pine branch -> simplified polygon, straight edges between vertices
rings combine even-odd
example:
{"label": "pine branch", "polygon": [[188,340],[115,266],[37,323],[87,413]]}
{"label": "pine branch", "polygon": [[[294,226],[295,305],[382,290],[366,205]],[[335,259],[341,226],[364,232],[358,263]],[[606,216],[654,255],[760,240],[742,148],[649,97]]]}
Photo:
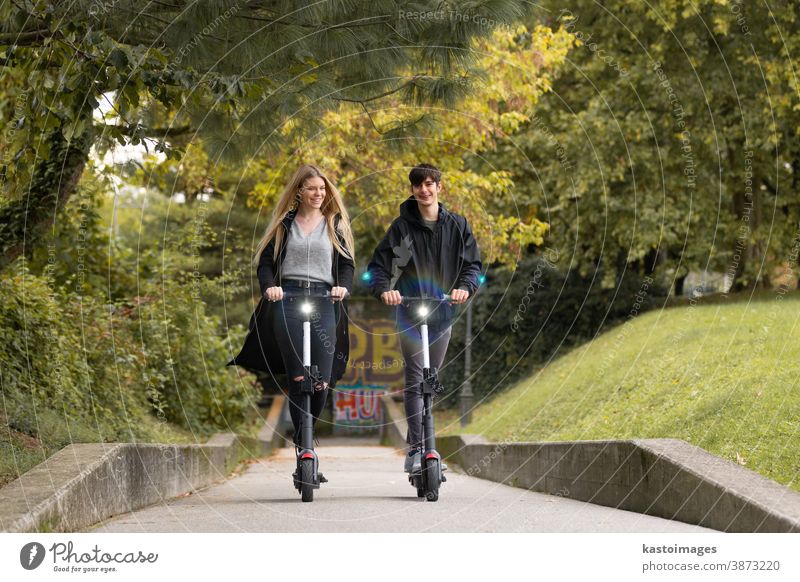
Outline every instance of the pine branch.
{"label": "pine branch", "polygon": [[238,14],[234,16],[236,18],[253,21],[261,22],[265,22],[271,24],[280,24],[286,26],[292,26],[308,28],[312,28],[316,29],[318,25],[303,23],[295,23],[286,21],[282,19],[273,19],[262,17],[247,15],[242,15]]}
{"label": "pine branch", "polygon": [[[134,11],[124,8],[120,7],[118,10],[132,14],[133,14],[137,17],[141,16],[145,16],[163,24],[168,27],[172,26],[173,22],[166,20],[152,14],[142,11],[138,12]],[[132,20],[135,21],[136,17]]]}
{"label": "pine branch", "polygon": [[[287,26],[292,26],[315,29],[324,29],[325,32],[340,28],[353,28],[367,26],[374,26],[391,22],[391,15],[379,15],[366,17],[357,21],[352,21],[335,24],[329,24],[324,22],[312,23],[293,22],[287,21],[282,18],[275,19],[253,15],[236,14],[235,18],[262,22],[266,22],[270,24],[281,24]],[[377,19],[383,19],[375,22],[367,22]]]}
{"label": "pine branch", "polygon": [[101,124],[95,124],[96,127],[111,130],[115,130],[126,136],[133,136],[140,131],[146,133],[148,137],[158,137],[162,138],[169,137],[175,137],[192,134],[196,132],[196,128],[192,126],[188,125],[169,127],[150,127],[142,126],[137,124],[129,125]]}
{"label": "pine branch", "polygon": [[337,101],[355,103],[364,105],[366,103],[387,97],[388,96],[398,92],[411,85],[415,85],[417,80],[421,78],[421,76],[414,76],[413,78],[393,89],[387,91],[381,94],[362,99],[354,99],[339,97],[332,98]]}
{"label": "pine branch", "polygon": [[151,3],[168,8],[178,10],[182,10],[185,8],[182,6],[168,3],[157,0],[150,0]]}

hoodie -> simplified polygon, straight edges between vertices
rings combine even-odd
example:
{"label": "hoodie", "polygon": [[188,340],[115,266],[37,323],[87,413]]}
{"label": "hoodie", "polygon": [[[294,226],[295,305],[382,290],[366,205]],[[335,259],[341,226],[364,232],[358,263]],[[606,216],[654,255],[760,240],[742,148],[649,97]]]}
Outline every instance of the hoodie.
{"label": "hoodie", "polygon": [[[438,219],[433,230],[424,225],[416,199],[412,196],[400,205],[400,215],[392,223],[374,252],[368,267],[370,293],[378,299],[384,291],[396,289],[404,296],[418,296],[422,295],[440,297],[458,288],[466,290],[473,296],[478,287],[478,279],[482,268],[478,246],[467,221],[463,216],[449,211],[439,202]],[[428,316],[428,322],[433,325],[448,325],[454,315],[454,307],[443,303]],[[404,305],[398,311],[398,318],[416,324],[416,319]]]}

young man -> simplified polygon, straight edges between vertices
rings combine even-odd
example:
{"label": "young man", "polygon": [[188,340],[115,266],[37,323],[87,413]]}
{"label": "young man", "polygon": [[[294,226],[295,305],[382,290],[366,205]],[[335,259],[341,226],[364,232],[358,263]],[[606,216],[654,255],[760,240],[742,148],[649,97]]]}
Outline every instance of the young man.
{"label": "young man", "polygon": [[[420,470],[423,440],[422,417],[423,402],[421,389],[423,362],[419,316],[401,303],[403,296],[424,296],[440,297],[449,293],[452,304],[463,304],[477,290],[481,263],[477,244],[466,219],[445,209],[438,199],[442,188],[440,171],[430,164],[418,164],[409,174],[411,196],[400,205],[400,216],[394,220],[374,252],[368,268],[370,291],[386,305],[397,306],[397,325],[405,367],[404,405],[408,424],[407,442],[410,448],[404,466],[406,472]],[[449,303],[442,303],[428,315],[430,363],[432,367],[441,368],[450,338],[454,309]]]}

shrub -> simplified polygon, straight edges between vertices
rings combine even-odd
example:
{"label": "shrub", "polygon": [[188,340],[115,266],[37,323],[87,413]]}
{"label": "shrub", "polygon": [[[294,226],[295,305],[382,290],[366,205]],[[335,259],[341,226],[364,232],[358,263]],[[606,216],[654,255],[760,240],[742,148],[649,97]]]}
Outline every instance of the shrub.
{"label": "shrub", "polygon": [[149,440],[158,433],[158,420],[191,430],[195,437],[207,435],[217,430],[232,430],[242,424],[258,393],[249,382],[242,382],[234,371],[224,368],[230,353],[218,332],[219,322],[205,314],[205,304],[192,300],[190,290],[177,282],[165,282],[156,296],[147,285],[142,289],[151,292],[130,302],[110,305],[97,300],[51,289],[46,279],[22,270],[13,276],[0,276],[0,333],[5,339],[0,345],[0,381],[7,423],[12,429],[39,438],[49,433],[66,442],[88,440]]}
{"label": "shrub", "polygon": [[224,367],[232,354],[219,334],[220,325],[217,318],[206,314],[206,306],[197,296],[188,281],[165,281],[160,295],[139,296],[126,315],[130,332],[141,341],[143,359],[142,372],[143,387],[154,410],[169,421],[196,432],[207,433],[217,429],[232,430],[243,422],[258,393],[250,381],[241,382],[234,370]]}

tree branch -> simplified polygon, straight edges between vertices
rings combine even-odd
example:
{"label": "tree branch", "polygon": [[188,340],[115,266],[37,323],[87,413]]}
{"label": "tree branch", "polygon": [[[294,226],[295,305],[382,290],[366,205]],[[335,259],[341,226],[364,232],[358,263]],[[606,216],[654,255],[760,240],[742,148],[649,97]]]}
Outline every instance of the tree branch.
{"label": "tree branch", "polygon": [[189,125],[170,127],[150,127],[134,125],[96,124],[95,124],[95,126],[104,130],[109,129],[116,130],[125,135],[130,137],[137,133],[138,130],[142,130],[148,137],[177,137],[191,134],[196,132],[196,128]]}
{"label": "tree branch", "polygon": [[332,98],[337,101],[348,102],[352,103],[363,104],[386,97],[400,91],[406,87],[414,84],[421,77],[415,76],[410,80],[393,89],[392,89],[381,94],[363,99],[353,99],[338,97]]}
{"label": "tree branch", "polygon": [[0,33],[0,45],[13,45],[28,46],[35,45],[38,41],[42,41],[52,35],[51,31],[47,29],[39,29],[41,30],[12,32]]}

